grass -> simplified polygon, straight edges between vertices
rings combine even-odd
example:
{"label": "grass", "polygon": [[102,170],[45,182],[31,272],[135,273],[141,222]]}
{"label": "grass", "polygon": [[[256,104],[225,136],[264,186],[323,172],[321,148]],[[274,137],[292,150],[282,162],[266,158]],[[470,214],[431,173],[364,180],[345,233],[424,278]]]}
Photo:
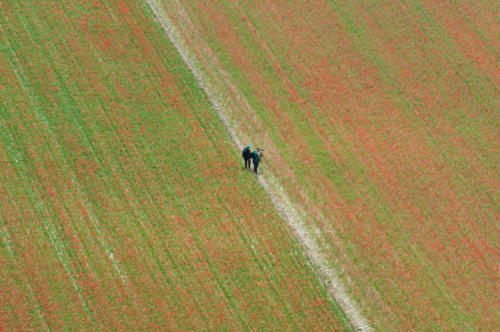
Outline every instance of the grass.
{"label": "grass", "polygon": [[111,1],[97,2],[75,1],[64,3],[48,2],[36,7],[27,2],[7,1],[0,4],[0,108],[1,216],[0,237],[1,313],[0,326],[6,329],[261,329],[352,329],[338,305],[332,302],[303,255],[299,247],[252,174],[245,172],[217,115],[143,2]]}
{"label": "grass", "polygon": [[[227,72],[259,116],[249,128],[242,124],[248,121],[244,111],[233,119],[252,141],[262,142],[262,131],[268,135],[275,155],[268,156],[273,173],[279,177],[297,204],[305,206],[312,217],[319,211],[329,222],[319,217],[310,220],[321,229],[326,245],[339,253],[335,264],[344,267],[351,280],[351,293],[361,304],[371,322],[379,329],[471,329],[490,330],[499,324],[494,312],[498,305],[490,295],[495,292],[498,276],[495,265],[499,255],[497,240],[498,228],[495,222],[498,211],[497,130],[498,89],[487,63],[496,57],[495,40],[488,31],[469,24],[467,29],[444,25],[450,22],[431,2],[381,4],[378,0],[361,4],[319,1],[269,2],[189,1],[183,4]],[[464,12],[476,10],[489,22],[493,16],[486,3],[477,9],[450,3],[442,6],[449,17],[464,18]],[[470,38],[468,49],[449,29],[460,29],[479,35],[478,40]]]}

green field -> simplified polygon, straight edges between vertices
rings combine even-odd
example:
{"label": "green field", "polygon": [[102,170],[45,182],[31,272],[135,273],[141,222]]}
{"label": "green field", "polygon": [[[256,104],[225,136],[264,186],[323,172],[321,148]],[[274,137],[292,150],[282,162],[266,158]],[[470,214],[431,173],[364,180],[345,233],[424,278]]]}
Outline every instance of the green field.
{"label": "green field", "polygon": [[304,329],[351,328],[337,304],[328,299],[326,291],[312,271],[296,242],[251,174],[242,171],[227,134],[208,101],[152,17],[148,7],[141,3],[83,3],[78,0],[63,6],[54,2],[40,6],[14,1],[1,4],[1,67],[0,157],[2,168],[0,180],[1,210],[0,327],[7,329],[235,329]]}
{"label": "green field", "polygon": [[[407,2],[310,0],[284,1],[177,0],[37,1],[4,0],[0,6],[0,330],[354,330],[360,323],[344,303],[347,296],[373,329],[384,331],[423,330],[496,330],[500,328],[499,275],[499,106],[498,53],[500,25],[494,1]],[[244,170],[234,133],[246,144],[266,148],[260,177]],[[286,198],[300,214],[306,236],[278,208]],[[346,294],[330,286],[326,268],[336,272]],[[313,234],[314,244],[307,244],[307,234]]]}
{"label": "green field", "polygon": [[[499,325],[497,293],[499,283],[498,264],[499,207],[498,136],[499,101],[498,76],[498,23],[493,16],[494,2],[476,5],[449,2],[437,5],[432,2],[382,3],[378,1],[342,4],[334,1],[279,1],[271,2],[191,1],[184,4],[187,12],[240,92],[245,96],[257,118],[248,129],[249,118],[234,111],[235,120],[251,139],[273,147],[272,173],[281,180],[296,203],[309,210],[312,223],[322,230],[325,246],[334,253],[333,264],[349,275],[352,296],[357,299],[375,328],[383,330],[426,329],[470,329],[493,330]],[[206,71],[216,77],[220,71],[205,63]],[[197,51],[202,62],[206,52],[201,48]]]}

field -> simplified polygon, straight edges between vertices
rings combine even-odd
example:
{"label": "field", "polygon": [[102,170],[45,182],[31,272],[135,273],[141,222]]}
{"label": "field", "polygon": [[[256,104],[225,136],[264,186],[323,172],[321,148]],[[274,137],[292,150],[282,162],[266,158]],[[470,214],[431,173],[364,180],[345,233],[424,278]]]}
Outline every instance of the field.
{"label": "field", "polygon": [[1,166],[0,329],[133,329],[302,329],[351,328],[337,304],[332,301],[308,264],[299,247],[252,174],[244,172],[219,119],[173,48],[153,19],[147,5],[140,3],[112,2],[100,4],[78,1],[62,5],[52,1],[28,10],[29,2],[12,1],[1,3],[1,69],[0,156]]}
{"label": "field", "polygon": [[[36,1],[5,0],[0,3],[0,330],[36,329],[305,330],[352,330],[357,327],[379,330],[496,330],[500,327],[499,215],[499,133],[500,103],[498,53],[500,27],[493,1],[416,1],[408,2],[308,0],[285,1],[179,0]],[[239,141],[266,148],[260,177],[243,170]],[[300,223],[291,222],[279,207],[288,201],[301,216]],[[325,271],[333,270],[346,293],[332,286]],[[360,314],[353,314],[346,304],[347,296]],[[370,326],[359,326],[358,316],[364,317]]]}
{"label": "field", "polygon": [[[179,23],[200,63],[211,80],[235,102],[230,114],[236,127],[254,142],[271,150],[266,170],[279,179],[297,205],[305,207],[314,226],[322,230],[323,246],[332,253],[331,264],[344,273],[352,295],[360,304],[375,329],[473,329],[492,330],[499,325],[497,292],[499,284],[498,263],[499,208],[498,157],[498,27],[493,16],[494,3],[443,3],[436,7],[433,2],[387,3],[373,2],[293,1],[236,2],[230,1],[183,1],[181,6],[162,1],[173,21]],[[188,20],[196,23],[197,29],[186,30]],[[202,38],[209,47],[198,47]]]}

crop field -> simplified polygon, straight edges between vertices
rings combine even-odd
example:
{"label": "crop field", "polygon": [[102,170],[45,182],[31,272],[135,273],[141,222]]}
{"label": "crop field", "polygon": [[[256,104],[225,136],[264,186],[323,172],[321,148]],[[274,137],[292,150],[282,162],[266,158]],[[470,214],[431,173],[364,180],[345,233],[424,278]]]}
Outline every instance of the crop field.
{"label": "crop field", "polygon": [[[341,271],[351,294],[375,329],[388,330],[426,329],[435,330],[495,330],[500,325],[498,293],[499,287],[499,149],[498,138],[500,113],[498,51],[499,26],[494,1],[399,2],[363,1],[342,2],[321,0],[305,1],[160,1],[186,38],[207,76],[235,101],[229,113],[236,128],[251,141],[269,148],[267,172],[278,178],[296,204],[307,209],[310,223],[321,230],[322,246],[331,253],[331,264]],[[188,21],[195,22],[195,28],[187,30]],[[197,47],[203,39],[209,47]]]}
{"label": "crop field", "polygon": [[244,171],[221,122],[182,61],[155,22],[147,5],[140,2],[40,2],[36,5],[18,0],[0,3],[0,209],[0,330],[35,329],[49,330],[76,329],[184,330],[191,329],[278,329],[323,330],[330,328],[351,329],[350,323],[315,275],[294,238],[251,173]]}
{"label": "crop field", "polygon": [[[392,1],[276,0],[254,1],[214,0],[79,0],[57,1],[4,0],[0,2],[0,330],[356,330],[497,330],[500,326],[500,259],[499,146],[500,90],[498,5],[493,1]],[[243,142],[266,148],[260,176],[244,170],[234,131]],[[301,223],[288,222],[279,197],[285,197],[301,216]],[[336,271],[334,283],[324,271]],[[361,326],[357,318],[362,316],[370,326]]]}

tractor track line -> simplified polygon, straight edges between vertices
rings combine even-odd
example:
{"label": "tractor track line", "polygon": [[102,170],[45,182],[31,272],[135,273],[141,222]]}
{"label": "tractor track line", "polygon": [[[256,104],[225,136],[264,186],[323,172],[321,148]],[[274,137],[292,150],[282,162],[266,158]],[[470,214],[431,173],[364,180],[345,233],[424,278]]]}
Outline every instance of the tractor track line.
{"label": "tractor track line", "polygon": [[[348,295],[343,284],[339,278],[337,272],[328,263],[328,259],[319,246],[315,229],[306,224],[305,215],[299,212],[275,177],[271,174],[266,176],[258,175],[258,181],[272,201],[279,214],[289,225],[316,272],[328,291],[329,295],[337,301],[354,327],[360,331],[374,331],[355,303]],[[236,150],[242,146],[234,127],[229,120],[228,115],[229,111],[226,103],[222,99],[218,88],[214,85],[203,71],[199,62],[189,49],[185,40],[162,6],[159,0],[145,0],[160,25],[192,73],[196,81],[207,96],[229,134]],[[238,89],[229,81],[229,76],[220,66],[216,71],[222,78],[227,86],[233,91]],[[176,1],[174,5],[181,18],[190,23],[188,17],[180,3]],[[238,90],[236,98],[245,103],[251,111],[252,109],[245,97]],[[203,42],[199,47],[205,51],[209,58],[214,56],[207,45]],[[203,41],[200,36],[196,36],[198,41]]]}

